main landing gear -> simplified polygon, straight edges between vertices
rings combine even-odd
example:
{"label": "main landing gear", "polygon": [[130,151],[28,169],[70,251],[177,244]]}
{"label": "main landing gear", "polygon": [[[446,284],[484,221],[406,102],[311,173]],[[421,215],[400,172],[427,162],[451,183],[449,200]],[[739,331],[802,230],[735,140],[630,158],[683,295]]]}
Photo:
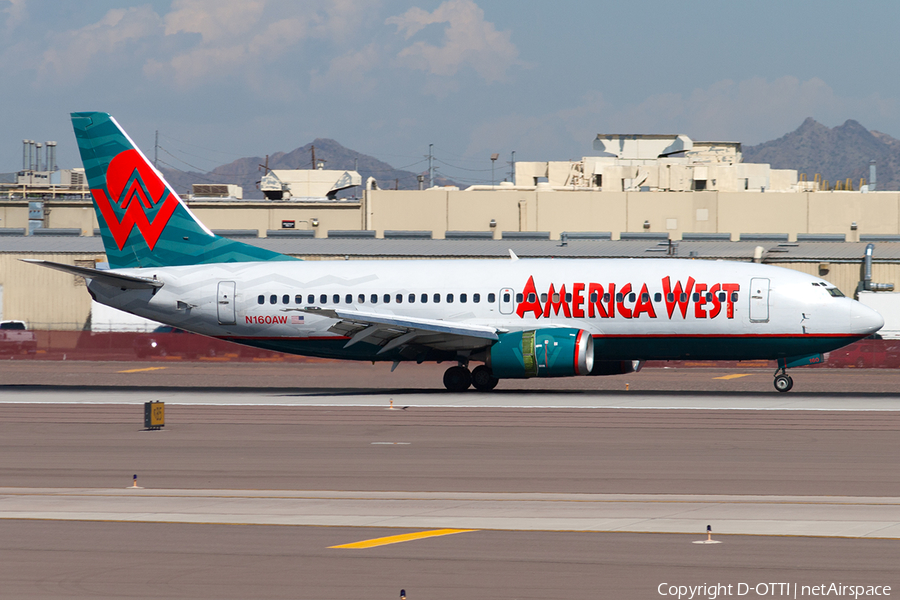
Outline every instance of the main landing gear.
{"label": "main landing gear", "polygon": [[460,365],[447,369],[443,377],[443,382],[445,386],[449,391],[459,393],[466,391],[470,386],[474,386],[478,391],[485,392],[492,391],[500,381],[492,375],[491,369],[484,365],[480,365],[471,372],[464,366]]}
{"label": "main landing gear", "polygon": [[780,392],[787,392],[791,390],[793,386],[793,380],[786,372],[785,368],[783,367],[775,371],[774,385],[775,389]]}

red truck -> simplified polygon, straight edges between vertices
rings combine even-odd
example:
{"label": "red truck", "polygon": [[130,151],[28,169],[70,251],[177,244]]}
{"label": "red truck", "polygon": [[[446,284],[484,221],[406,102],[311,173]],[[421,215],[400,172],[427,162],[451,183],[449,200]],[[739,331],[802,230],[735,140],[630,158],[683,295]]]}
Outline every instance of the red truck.
{"label": "red truck", "polygon": [[37,351],[37,340],[34,332],[28,330],[25,322],[17,320],[5,320],[0,322],[0,353],[9,354],[20,354],[24,353],[33,354]]}

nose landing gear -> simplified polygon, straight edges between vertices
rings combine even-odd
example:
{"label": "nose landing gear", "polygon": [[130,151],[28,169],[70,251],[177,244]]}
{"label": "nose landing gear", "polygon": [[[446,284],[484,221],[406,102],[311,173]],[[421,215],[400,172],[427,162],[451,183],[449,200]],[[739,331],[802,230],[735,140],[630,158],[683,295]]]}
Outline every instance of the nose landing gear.
{"label": "nose landing gear", "polygon": [[774,385],[775,389],[780,392],[787,392],[791,390],[793,386],[793,380],[786,372],[786,368],[782,367],[775,372]]}

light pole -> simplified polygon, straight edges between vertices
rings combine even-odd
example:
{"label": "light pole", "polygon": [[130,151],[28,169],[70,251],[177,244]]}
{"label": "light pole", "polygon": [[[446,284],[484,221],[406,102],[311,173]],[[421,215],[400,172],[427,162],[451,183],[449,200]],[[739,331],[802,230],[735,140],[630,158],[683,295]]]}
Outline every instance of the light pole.
{"label": "light pole", "polygon": [[492,167],[492,177],[491,184],[492,190],[494,187],[494,180],[495,182],[494,172],[496,161],[499,157],[499,153],[495,153],[491,155]]}

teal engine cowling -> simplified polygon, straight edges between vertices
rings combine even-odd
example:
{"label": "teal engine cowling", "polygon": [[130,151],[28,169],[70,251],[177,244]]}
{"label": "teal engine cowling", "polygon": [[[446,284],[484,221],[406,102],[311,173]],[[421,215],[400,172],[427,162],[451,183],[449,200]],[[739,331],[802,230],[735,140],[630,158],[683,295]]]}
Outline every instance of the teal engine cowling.
{"label": "teal engine cowling", "polygon": [[485,361],[495,377],[502,378],[558,377],[590,374],[594,364],[593,339],[590,333],[584,330],[569,328],[552,328],[501,334],[498,341],[486,353]]}

